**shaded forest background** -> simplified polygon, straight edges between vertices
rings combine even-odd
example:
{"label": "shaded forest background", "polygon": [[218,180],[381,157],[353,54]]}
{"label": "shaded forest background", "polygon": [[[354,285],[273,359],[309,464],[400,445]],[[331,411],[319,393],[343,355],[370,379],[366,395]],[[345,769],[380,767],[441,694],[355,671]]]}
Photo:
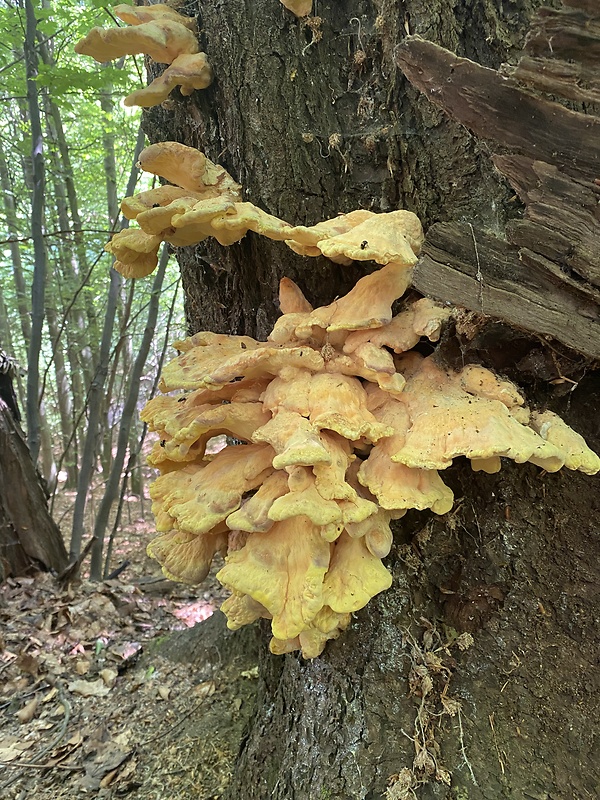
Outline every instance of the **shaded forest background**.
{"label": "shaded forest background", "polygon": [[[93,576],[97,579],[111,571],[111,553],[104,550],[103,540],[117,529],[125,495],[130,492],[144,498],[143,443],[146,435],[137,411],[156,390],[157,376],[169,342],[184,332],[182,297],[177,269],[165,250],[156,281],[127,283],[111,267],[111,257],[102,249],[112,233],[128,225],[118,209],[122,197],[144,187],[135,161],[146,140],[140,128],[140,109],[126,109],[121,98],[135,85],[146,85],[143,57],[123,59],[120,63],[98,65],[73,53],[73,44],[95,24],[113,22],[109,8],[104,3],[35,3],[5,4],[0,8],[2,97],[0,132],[0,167],[4,228],[0,266],[0,347],[15,363],[11,373],[33,460],[37,463],[53,510],[56,492],[73,499],[66,513],[63,504],[57,518],[66,536],[71,561],[77,559],[95,532]],[[106,487],[94,496],[97,504],[90,519],[85,512],[95,486]],[[2,568],[11,574],[10,549]]]}

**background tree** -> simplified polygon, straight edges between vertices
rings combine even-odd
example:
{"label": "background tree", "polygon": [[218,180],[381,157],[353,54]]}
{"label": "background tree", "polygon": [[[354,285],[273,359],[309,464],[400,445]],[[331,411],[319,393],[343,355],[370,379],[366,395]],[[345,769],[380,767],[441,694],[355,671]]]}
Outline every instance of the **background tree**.
{"label": "background tree", "polygon": [[[438,354],[450,365],[478,359],[523,384],[531,400],[557,410],[598,449],[600,432],[593,414],[598,378],[589,370],[598,354],[597,270],[589,247],[582,256],[578,236],[598,236],[588,207],[598,160],[597,118],[589,115],[584,137],[580,117],[594,112],[592,49],[594,4],[591,0],[569,0],[560,12],[545,11],[535,24],[527,61],[509,84],[495,72],[504,63],[516,64],[538,1],[462,3],[360,0],[314,2],[313,15],[299,20],[275,0],[208,0],[200,5],[190,0],[182,10],[199,17],[201,41],[216,74],[211,88],[185,99],[177,94],[145,115],[145,128],[152,141],[173,139],[202,149],[243,184],[247,199],[292,223],[310,224],[357,207],[381,211],[404,207],[416,212],[430,233],[415,285],[468,308],[442,343]],[[590,588],[598,581],[597,492],[592,479],[576,475],[543,475],[535,467],[506,465],[498,476],[476,475],[459,463],[445,474],[458,498],[455,510],[441,519],[411,512],[398,524],[396,544],[387,562],[395,585],[358,614],[355,623],[315,661],[305,662],[296,654],[273,658],[260,646],[261,680],[257,704],[229,792],[230,798],[373,798],[381,796],[393,775],[389,798],[422,797],[594,797],[600,779],[592,732],[599,713],[591,669],[598,640],[598,597]],[[266,336],[277,315],[277,284],[284,274],[296,280],[314,305],[327,303],[353,284],[362,271],[295,255],[282,245],[251,235],[226,250],[211,241],[179,250],[189,328]],[[408,82],[400,67],[459,119],[455,123]],[[570,148],[563,129],[546,123],[563,121],[565,105],[575,108]],[[530,87],[550,89],[554,99],[532,104]],[[589,97],[564,94],[572,84],[591,87]],[[452,52],[490,69],[480,72],[455,59]],[[449,50],[426,49],[412,33]],[[521,92],[507,99],[506,84]]]}
{"label": "background tree", "polygon": [[[126,400],[126,386],[137,344],[143,341],[152,294],[143,284],[131,284],[124,289],[119,275],[114,275],[112,296],[109,290],[110,258],[102,249],[118,224],[119,198],[126,194],[129,175],[137,179],[136,152],[144,145],[144,134],[138,136],[140,111],[122,107],[124,87],[141,80],[141,64],[130,59],[98,68],[74,54],[74,43],[95,23],[113,22],[100,1],[84,7],[75,0],[44,0],[40,3],[25,1],[0,5],[0,72],[2,79],[0,114],[0,209],[5,225],[4,247],[0,252],[0,345],[21,364],[31,363],[26,377],[17,373],[15,385],[34,457],[50,492],[61,490],[61,513],[72,489],[78,492],[71,556],[79,557],[84,527],[94,529],[93,503],[87,504],[88,494],[102,495],[104,477],[109,474],[120,414]],[[175,277],[173,264],[166,264],[168,290],[161,297],[156,311],[159,328],[170,318]],[[129,455],[140,450],[141,427],[131,426]],[[140,408],[153,383],[151,379],[140,385]],[[137,469],[134,490],[143,494],[141,472]],[[155,366],[160,357],[160,345],[147,356]],[[102,360],[99,345],[103,329],[105,342]],[[181,302],[175,301],[175,317],[181,316]]]}

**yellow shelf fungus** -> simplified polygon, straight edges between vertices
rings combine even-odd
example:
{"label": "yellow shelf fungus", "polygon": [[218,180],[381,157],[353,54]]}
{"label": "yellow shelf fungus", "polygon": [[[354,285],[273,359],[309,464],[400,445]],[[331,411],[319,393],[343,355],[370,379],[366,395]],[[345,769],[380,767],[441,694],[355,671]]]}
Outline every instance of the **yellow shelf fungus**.
{"label": "yellow shelf fungus", "polygon": [[[368,211],[356,211],[310,226],[294,226],[241,199],[241,186],[220,166],[210,161],[202,152],[176,142],[162,142],[146,148],[140,155],[139,165],[142,170],[162,177],[169,183],[124,199],[121,205],[124,215],[138,224],[140,228],[116,233],[105,249],[116,256],[115,268],[128,277],[143,277],[148,275],[163,240],[177,247],[196,244],[211,236],[225,247],[239,241],[250,231],[277,241],[282,241],[295,252],[310,256],[323,255],[338,263],[348,264],[355,260],[374,261],[384,268],[361,279],[349,294],[326,307],[313,310],[298,288],[286,283],[282,290],[284,316],[281,322],[287,329],[292,327],[299,342],[311,339],[314,329],[323,328],[328,332],[377,328],[391,321],[391,303],[407,290],[423,239],[422,230],[418,218],[411,212],[401,210],[379,214]],[[369,380],[369,375],[354,371],[353,364],[356,359],[347,358],[349,375],[359,374]],[[393,363],[388,359],[386,371],[394,373]],[[273,332],[272,341],[278,342],[278,329]],[[135,263],[140,263],[138,275],[135,270]],[[379,347],[380,360],[385,356]]]}
{"label": "yellow shelf fungus", "polygon": [[[529,412],[516,386],[477,364],[453,372],[413,349],[423,337],[436,342],[451,312],[424,298],[408,304],[394,318],[391,305],[406,292],[424,237],[416,215],[402,210],[381,214],[360,210],[309,226],[293,226],[241,200],[241,188],[228,173],[195,149],[166,141],[143,150],[139,166],[170,182],[122,201],[124,214],[141,226],[116,235],[106,248],[117,257],[116,267],[129,276],[146,275],[153,269],[162,240],[181,247],[211,236],[227,246],[251,231],[281,241],[302,256],[324,255],[341,264],[367,259],[381,268],[360,279],[350,292],[327,306],[314,309],[295,283],[285,277],[280,283],[280,316],[266,342],[247,337],[201,332],[175,344],[181,354],[163,368],[160,391],[185,393],[151,399],[141,416],[160,437],[148,460],[162,472],[151,489],[159,536],[148,548],[169,576],[194,582],[205,575],[214,552],[226,552],[225,565],[217,576],[233,594],[222,606],[232,629],[262,617],[271,620],[274,654],[300,649],[306,658],[314,657],[349,624],[351,615],[392,582],[382,562],[393,544],[390,523],[412,509],[448,513],[455,498],[438,473],[460,456],[468,458],[474,471],[498,472],[503,456],[554,471],[564,466],[591,474],[600,470],[600,459],[555,414]],[[225,433],[241,443],[207,456],[208,441]]]}
{"label": "yellow shelf fungus", "polygon": [[281,0],[282,5],[298,17],[303,17],[309,15],[312,9],[312,0]]}
{"label": "yellow shelf fungus", "polygon": [[[300,649],[305,658],[315,657],[350,624],[351,615],[391,585],[391,576],[382,562],[393,544],[390,522],[413,508],[443,514],[453,507],[453,494],[439,475],[458,455],[470,459],[473,470],[497,471],[503,457],[535,463],[550,471],[564,466],[591,474],[600,470],[600,459],[588,449],[583,439],[551,412],[529,412],[516,386],[478,365],[468,365],[455,373],[412,349],[422,336],[437,342],[449,311],[424,298],[408,304],[392,319],[389,306],[404,291],[403,284],[387,277],[382,268],[371,285],[383,289],[379,301],[356,289],[338,301],[345,325],[328,332],[334,318],[330,307],[314,309],[291,280],[282,279],[280,303],[283,314],[268,341],[203,332],[175,344],[181,354],[164,368],[160,389],[186,393],[154,398],[141,415],[160,438],[149,459],[163,472],[151,489],[159,536],[148,548],[170,577],[192,582],[202,579],[215,552],[225,553],[225,563],[216,576],[232,593],[222,606],[232,630],[263,617],[272,621],[271,651],[277,655]],[[211,456],[204,453],[209,438],[225,432],[240,441]],[[392,372],[385,372],[377,357],[386,352]]]}
{"label": "yellow shelf fungus", "polygon": [[212,81],[212,71],[205,53],[199,52],[195,19],[183,16],[165,4],[137,7],[122,4],[115,7],[112,12],[129,26],[106,29],[95,27],[75,45],[75,52],[89,56],[102,63],[128,55],[145,54],[157,62],[168,65],[164,72],[147,86],[132,93],[123,100],[126,106],[152,107],[164,101],[177,85],[183,96],[190,95],[194,90],[207,88]]}

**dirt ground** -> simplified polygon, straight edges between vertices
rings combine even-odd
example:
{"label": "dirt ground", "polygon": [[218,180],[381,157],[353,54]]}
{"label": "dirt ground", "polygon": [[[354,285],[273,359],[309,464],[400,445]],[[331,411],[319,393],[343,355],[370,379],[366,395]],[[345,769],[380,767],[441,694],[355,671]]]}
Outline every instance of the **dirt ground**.
{"label": "dirt ground", "polygon": [[199,591],[163,579],[157,564],[146,556],[144,548],[153,535],[151,524],[136,516],[139,506],[131,501],[128,525],[119,537],[116,557],[132,563],[117,578],[96,584],[83,580],[65,589],[58,586],[50,574],[8,580],[0,589],[0,795],[7,800],[35,796],[37,800],[58,800],[90,795],[100,798],[131,796],[144,800],[167,798],[176,800],[220,798],[228,782],[243,727],[250,711],[257,678],[257,666],[241,658],[223,662],[217,646],[197,655],[192,665],[178,662],[177,634],[169,648],[164,647],[167,636],[209,618],[207,629],[224,628],[220,612],[211,617],[223,598],[222,589],[213,577]]}

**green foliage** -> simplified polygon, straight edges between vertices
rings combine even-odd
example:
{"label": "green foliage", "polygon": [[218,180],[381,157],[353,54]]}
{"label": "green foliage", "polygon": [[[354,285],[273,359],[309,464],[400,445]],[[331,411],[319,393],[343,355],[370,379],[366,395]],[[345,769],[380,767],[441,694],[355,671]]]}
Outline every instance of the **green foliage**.
{"label": "green foliage", "polygon": [[[66,378],[72,402],[71,419],[78,428],[66,460],[75,461],[75,446],[86,425],[84,404],[105,307],[111,258],[103,249],[111,233],[107,201],[106,140],[113,140],[116,165],[117,195],[122,199],[132,167],[133,153],[140,122],[140,111],[124,107],[122,98],[139,85],[144,61],[130,58],[104,66],[74,52],[74,44],[95,25],[114,25],[106,0],[43,0],[43,9],[36,2],[38,71],[36,82],[44,129],[45,195],[45,237],[48,271],[46,306],[55,313],[59,339],[54,339],[48,326],[45,330],[41,370],[45,374],[44,401],[53,442],[67,442],[57,403],[65,384],[58,389],[54,354],[58,349],[65,359]],[[24,302],[28,304],[34,250],[30,239],[31,183],[31,137],[28,123],[26,69],[23,53],[25,10],[15,3],[0,4],[0,158],[5,167],[0,208],[6,234],[0,237],[0,292],[4,319],[0,319],[0,346],[8,347],[23,365],[27,355],[15,275],[20,268],[25,284]],[[140,281],[134,293],[129,322],[123,317],[119,323],[131,333],[133,349],[142,336],[151,283]],[[131,349],[119,346],[122,330],[114,331],[113,350],[122,360],[112,385],[117,409],[126,383],[127,359],[131,359]],[[169,266],[161,316],[166,316],[177,276],[175,267]],[[60,139],[61,127],[65,138],[67,160]],[[108,101],[113,101],[110,113],[103,111]],[[11,247],[10,241],[18,241],[18,249]],[[84,366],[87,355],[91,365]]]}

